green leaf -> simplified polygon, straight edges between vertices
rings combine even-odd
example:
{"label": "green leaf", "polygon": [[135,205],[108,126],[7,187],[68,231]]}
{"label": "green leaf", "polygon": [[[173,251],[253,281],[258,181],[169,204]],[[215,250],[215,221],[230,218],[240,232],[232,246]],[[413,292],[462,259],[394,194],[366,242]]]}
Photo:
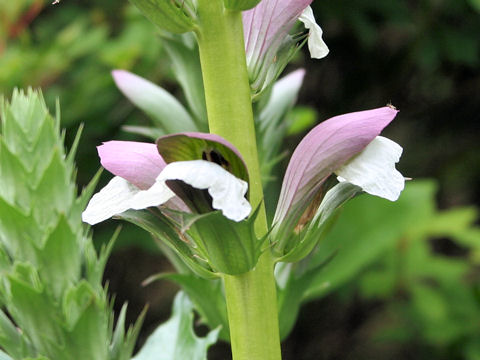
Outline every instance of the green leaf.
{"label": "green leaf", "polygon": [[228,10],[242,11],[250,9],[256,6],[260,1],[261,0],[224,0],[225,6]]}
{"label": "green leaf", "polygon": [[36,262],[35,242],[40,243],[40,239],[38,239],[39,231],[39,227],[35,220],[31,214],[25,214],[14,207],[7,203],[0,197],[0,239],[2,242],[4,247],[14,259],[21,259]]}
{"label": "green leaf", "polygon": [[229,331],[225,299],[223,293],[223,288],[220,280],[209,280],[190,274],[167,273],[153,276],[146,281],[148,284],[154,281],[166,279],[175,283],[181,286],[183,290],[188,296],[195,306],[195,310],[199,313],[203,321],[208,325],[210,329],[215,329],[220,327],[220,338],[226,341],[229,341]]}
{"label": "green leaf", "polygon": [[365,195],[359,196],[346,204],[341,215],[332,230],[320,243],[315,253],[309,261],[312,268],[336,252],[335,258],[323,270],[315,275],[307,294],[308,299],[322,296],[343,284],[359,274],[362,269],[372,262],[383,252],[390,247],[410,229],[421,225],[434,214],[434,198],[435,186],[433,182],[425,181],[417,181],[408,184],[398,201],[393,203],[380,198]]}
{"label": "green leaf", "polygon": [[117,85],[124,95],[151,118],[157,127],[167,133],[175,133],[189,131],[196,131],[197,127],[188,113],[180,102],[167,91],[151,82],[136,75],[123,70],[114,70],[113,76]]}
{"label": "green leaf", "polygon": [[195,25],[191,18],[185,13],[181,3],[174,0],[130,0],[140,11],[148,19],[153,23],[162,29],[175,33],[182,33],[192,31],[195,27]]}
{"label": "green leaf", "polygon": [[[3,311],[0,311],[0,346],[9,354],[15,358],[22,358],[33,352],[27,338],[21,334],[21,333],[10,320]],[[0,355],[0,360],[3,358]]]}
{"label": "green leaf", "polygon": [[[480,12],[480,0],[469,0],[469,2],[474,9],[479,12]],[[480,351],[479,352],[480,354]]]}
{"label": "green leaf", "polygon": [[55,298],[60,298],[64,291],[71,285],[78,281],[80,277],[81,265],[81,253],[82,249],[81,244],[77,243],[78,236],[72,230],[64,216],[61,216],[56,226],[48,236],[41,250],[37,252],[39,271],[42,280],[49,284]]}
{"label": "green leaf", "polygon": [[161,136],[167,134],[163,131],[159,129],[154,127],[140,126],[124,125],[126,126],[122,126],[122,130],[126,132],[143,136],[149,138],[154,141]]}
{"label": "green leaf", "polygon": [[107,358],[109,351],[107,344],[109,343],[108,333],[109,317],[106,311],[108,308],[102,295],[97,294],[93,288],[84,280],[69,292],[65,298],[63,310],[68,323],[66,324],[67,328],[65,352],[69,354],[75,354],[75,358],[86,359],[93,359],[98,358],[103,359]]}
{"label": "green leaf", "polygon": [[318,116],[314,108],[303,106],[294,107],[288,116],[288,121],[289,125],[287,131],[287,136],[297,135],[311,128],[316,124]]}
{"label": "green leaf", "polygon": [[0,350],[0,360],[13,360],[12,358],[7,355],[7,354]]}
{"label": "green leaf", "polygon": [[186,34],[174,36],[164,36],[163,44],[167,54],[170,58],[173,72],[183,91],[190,108],[196,119],[200,131],[207,132],[208,130],[206,107],[203,80],[197,42],[193,34]]}
{"label": "green leaf", "polygon": [[278,284],[278,302],[279,320],[280,338],[285,339],[294,327],[301,306],[305,300],[305,295],[315,277],[315,274],[321,271],[335,256],[331,256],[322,263],[313,268],[308,270],[302,269],[303,264],[281,263],[276,266],[275,273]]}
{"label": "green leaf", "polygon": [[283,142],[287,128],[286,120],[287,115],[294,105],[297,99],[299,91],[303,82],[304,70],[298,70],[281,79],[274,84],[268,98],[263,97],[256,108],[256,126],[259,139],[259,154],[262,165],[261,169],[263,178],[268,178],[275,163],[281,159],[278,155],[280,147]]}
{"label": "green leaf", "polygon": [[177,360],[181,359],[196,360],[207,360],[207,351],[210,345],[214,344],[217,340],[219,329],[211,331],[206,337],[202,338],[197,337],[192,328],[193,320],[192,305],[187,296],[181,291],[175,298],[173,309],[173,313],[169,321],[159,327],[155,331],[147,340],[145,344],[136,356],[131,360]]}
{"label": "green leaf", "polygon": [[31,201],[33,205],[33,214],[38,223],[43,225],[44,227],[53,226],[60,214],[68,214],[74,202],[75,186],[71,181],[71,176],[64,164],[65,159],[58,148],[54,153],[48,166],[36,185],[31,197]]}
{"label": "green leaf", "polygon": [[25,212],[29,212],[30,199],[29,197],[30,193],[29,184],[31,180],[27,175],[27,171],[18,157],[14,155],[6,145],[3,137],[0,137],[0,173],[2,180],[2,185],[0,188],[0,197],[10,204]]}
{"label": "green leaf", "polygon": [[17,326],[21,328],[23,332],[28,334],[33,346],[40,352],[46,354],[50,354],[55,353],[56,349],[64,344],[64,338],[61,327],[57,326],[61,323],[61,317],[55,306],[54,301],[49,297],[41,283],[37,272],[31,265],[23,264],[17,264],[14,269],[14,273],[7,275],[8,287],[8,300],[7,307]]}

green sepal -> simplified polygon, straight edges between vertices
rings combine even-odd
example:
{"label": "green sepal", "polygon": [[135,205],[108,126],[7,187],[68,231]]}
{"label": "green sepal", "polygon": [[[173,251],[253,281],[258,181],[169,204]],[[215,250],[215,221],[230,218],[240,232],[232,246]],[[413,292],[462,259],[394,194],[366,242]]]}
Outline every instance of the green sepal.
{"label": "green sepal", "polygon": [[168,163],[179,161],[200,160],[206,160],[214,162],[220,165],[225,169],[238,178],[248,182],[249,178],[247,168],[239,153],[233,150],[233,146],[227,146],[227,142],[222,139],[225,143],[214,140],[217,136],[211,134],[193,133],[182,133],[180,134],[168,135],[157,140],[157,147],[165,162]]}
{"label": "green sepal", "polygon": [[154,24],[163,29],[173,33],[183,33],[191,31],[195,29],[195,23],[186,13],[182,3],[172,0],[130,0],[140,11],[144,16]]}
{"label": "green sepal", "polygon": [[302,46],[306,43],[307,39],[306,37],[298,44],[298,37],[293,37],[289,35],[285,38],[277,52],[273,57],[275,61],[262,66],[256,73],[250,75],[251,79],[250,82],[253,101],[257,101],[261,95],[271,87]]}
{"label": "green sepal", "polygon": [[219,330],[218,328],[208,333],[206,337],[202,338],[197,337],[193,329],[193,308],[191,303],[185,293],[179,292],[174,301],[172,317],[165,323],[159,326],[149,338],[136,356],[131,360],[177,360],[181,359],[196,360],[207,360],[207,349],[217,341]]}
{"label": "green sepal", "polygon": [[133,211],[129,210],[117,216],[117,217],[132,223],[151,233],[157,241],[160,241],[174,251],[184,262],[191,270],[199,276],[210,279],[218,277],[210,269],[206,263],[198,258],[192,246],[185,237],[175,226],[171,221],[159,212],[153,213],[147,210]]}
{"label": "green sepal", "polygon": [[238,11],[242,11],[250,9],[256,6],[261,0],[224,0],[225,7],[230,10]]}
{"label": "green sepal", "polygon": [[[307,226],[299,234],[294,233],[290,234],[284,256],[279,256],[278,261],[285,262],[296,262],[306,257],[312,251],[326,231],[330,228],[331,221],[337,209],[356,194],[361,191],[361,188],[348,182],[343,182],[338,184],[328,191],[314,216]],[[282,238],[281,234],[277,234]]]}
{"label": "green sepal", "polygon": [[190,237],[195,244],[199,254],[210,266],[216,272],[231,275],[237,275],[250,271],[257,263],[258,259],[261,254],[261,248],[265,239],[258,239],[255,234],[254,227],[254,223],[259,211],[258,207],[255,212],[248,218],[239,222],[232,221],[223,216],[220,211],[216,211],[205,214],[191,214],[183,213],[185,233]]}

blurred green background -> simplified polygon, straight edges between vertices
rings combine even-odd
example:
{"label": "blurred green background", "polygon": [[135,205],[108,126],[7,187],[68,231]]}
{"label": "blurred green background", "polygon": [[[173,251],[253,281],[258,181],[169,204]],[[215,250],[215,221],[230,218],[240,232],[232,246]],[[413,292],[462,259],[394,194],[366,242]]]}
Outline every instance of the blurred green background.
{"label": "blurred green background", "polygon": [[[316,0],[312,6],[331,52],[324,60],[314,61],[301,53],[287,71],[303,66],[308,72],[293,116],[304,113],[315,114],[315,123],[338,114],[382,106],[392,102],[401,112],[383,134],[404,146],[404,154],[398,167],[404,175],[414,178],[396,205],[363,195],[347,205],[332,232],[320,245],[318,259],[338,249],[338,254],[316,279],[317,289],[310,294],[310,301],[300,312],[299,321],[284,346],[285,360],[351,359],[480,359],[480,236],[476,206],[480,205],[480,5],[478,0],[434,0],[396,1],[352,0],[324,1]],[[149,119],[125,99],[115,86],[110,74],[112,69],[127,69],[161,85],[175,95],[182,97],[156,29],[126,2],[65,0],[54,6],[42,0],[19,0],[15,2],[0,1],[0,92],[9,97],[14,87],[41,87],[51,110],[59,97],[67,142],[72,140],[80,123],[85,126],[77,158],[79,186],[86,184],[99,167],[95,146],[109,139],[142,139],[121,130],[123,125],[149,125]],[[143,330],[144,337],[168,317],[175,287],[165,281],[142,288],[140,283],[151,274],[171,269],[146,233],[124,224],[117,248],[108,265],[106,279],[119,304],[129,301],[130,319],[134,319],[147,302],[150,308]],[[99,243],[110,237],[118,223],[112,221],[95,227],[94,239]],[[224,343],[211,348],[209,359],[225,359],[229,349]],[[288,137],[284,149],[291,152],[300,139],[299,135]],[[105,172],[101,185],[110,177]]]}

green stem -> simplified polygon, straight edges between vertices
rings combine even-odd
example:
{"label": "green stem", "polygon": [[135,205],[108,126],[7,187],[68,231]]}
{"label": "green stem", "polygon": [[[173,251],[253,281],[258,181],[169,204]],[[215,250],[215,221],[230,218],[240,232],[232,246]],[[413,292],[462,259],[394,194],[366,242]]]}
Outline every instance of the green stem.
{"label": "green stem", "polygon": [[[255,209],[259,203],[261,207],[255,226],[257,236],[262,237],[268,230],[267,226],[258,158],[250,90],[245,55],[241,12],[224,10],[223,0],[198,0],[199,30],[197,34],[198,38],[210,132],[222,136],[236,146],[242,154],[249,170],[250,190],[250,202]],[[281,360],[275,280],[273,273],[274,263],[270,252],[267,248],[254,269],[248,273],[236,276],[224,276],[225,288],[233,356],[233,360]]]}

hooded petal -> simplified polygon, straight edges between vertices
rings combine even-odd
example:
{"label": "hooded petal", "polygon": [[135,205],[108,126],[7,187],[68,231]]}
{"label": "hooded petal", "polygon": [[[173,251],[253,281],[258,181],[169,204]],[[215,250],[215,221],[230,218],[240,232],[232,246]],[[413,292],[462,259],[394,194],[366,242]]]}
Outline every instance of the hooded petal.
{"label": "hooded petal", "polygon": [[180,161],[197,160],[207,160],[219,164],[235,176],[243,180],[248,182],[248,171],[245,163],[240,153],[233,145],[223,138],[214,134],[195,132],[186,132],[184,133],[174,134],[161,137],[157,141],[158,152],[162,154],[163,159],[168,163]]}
{"label": "hooded petal", "polygon": [[376,109],[346,114],[329,119],[318,125],[307,134],[294,151],[286,171],[275,216],[274,223],[281,222],[288,216],[288,224],[280,225],[289,227],[293,226],[307,206],[327,177],[364,149],[393,119],[398,111],[390,107],[384,107]]}
{"label": "hooded petal", "polygon": [[377,136],[363,151],[346,164],[336,171],[337,177],[340,182],[348,182],[360,187],[367,193],[387,199],[391,201],[396,201],[404,187],[405,180],[401,173],[395,169],[395,165],[399,160],[403,150],[402,147],[393,141],[384,137]]}
{"label": "hooded petal", "polygon": [[109,141],[98,147],[97,150],[100,157],[102,166],[113,174],[123,178],[142,190],[150,188],[154,183],[156,178],[166,164],[158,152],[156,145],[148,143],[124,141]]}
{"label": "hooded petal", "polygon": [[237,222],[242,220],[250,214],[251,208],[249,202],[245,199],[245,195],[248,189],[248,183],[236,177],[216,163],[202,160],[193,160],[191,161],[182,161],[169,163],[155,181],[158,183],[164,183],[169,180],[180,180],[197,189],[207,189],[212,199],[212,206],[214,209],[221,210],[224,216]]}
{"label": "hooded petal", "polygon": [[322,38],[323,32],[319,25],[316,22],[312,9],[309,5],[303,12],[299,19],[300,21],[304,23],[305,28],[310,30],[309,31],[308,46],[310,54],[312,58],[320,59],[326,56],[329,52],[329,50]]}

